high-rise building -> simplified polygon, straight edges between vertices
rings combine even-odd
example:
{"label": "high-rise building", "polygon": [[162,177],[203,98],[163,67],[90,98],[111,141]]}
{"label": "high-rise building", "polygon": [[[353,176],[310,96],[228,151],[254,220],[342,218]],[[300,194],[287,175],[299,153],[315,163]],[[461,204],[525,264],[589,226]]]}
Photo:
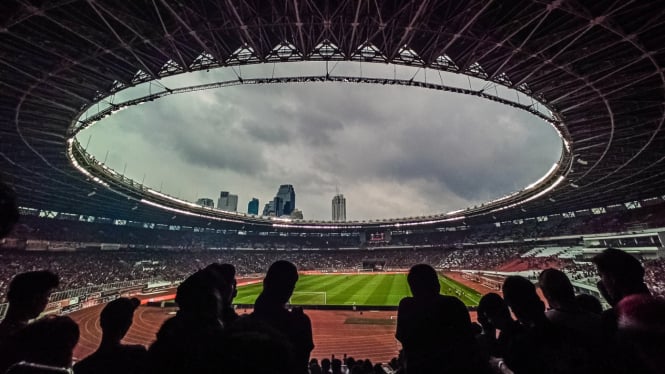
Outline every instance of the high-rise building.
{"label": "high-rise building", "polygon": [[296,208],[295,201],[295,192],[293,186],[289,184],[284,184],[279,187],[278,191],[274,200],[275,202],[275,212],[276,216],[289,215]]}
{"label": "high-rise building", "polygon": [[275,196],[273,199],[273,203],[272,207],[274,211],[274,215],[278,217],[283,215],[283,201],[279,196]]}
{"label": "high-rise building", "polygon": [[271,202],[266,203],[264,207],[264,209],[262,215],[266,217],[271,216],[275,216],[275,208],[274,201],[269,201]]}
{"label": "high-rise building", "polygon": [[258,215],[259,205],[259,201],[257,198],[253,198],[249,201],[248,206],[247,213],[251,215]]}
{"label": "high-rise building", "polygon": [[332,202],[332,220],[337,222],[341,222],[346,221],[346,200],[342,194],[338,194],[333,197]]}
{"label": "high-rise building", "polygon": [[207,207],[214,208],[214,202],[212,199],[208,198],[199,198],[196,202],[196,204],[201,206],[203,207]]}
{"label": "high-rise building", "polygon": [[218,209],[232,212],[236,212],[237,208],[238,196],[234,194],[231,194],[227,191],[221,191],[217,206]]}
{"label": "high-rise building", "polygon": [[295,192],[293,186],[289,184],[285,184],[280,186],[275,197],[270,202],[265,205],[263,212],[263,216],[290,216],[295,208]]}

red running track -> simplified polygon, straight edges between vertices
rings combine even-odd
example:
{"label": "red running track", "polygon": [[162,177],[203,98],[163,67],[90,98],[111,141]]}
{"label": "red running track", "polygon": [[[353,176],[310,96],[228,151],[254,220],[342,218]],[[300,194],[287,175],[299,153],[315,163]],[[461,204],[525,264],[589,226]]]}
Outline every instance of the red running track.
{"label": "red running track", "polygon": [[[388,319],[397,315],[395,311],[370,312],[366,311],[360,316],[360,312],[340,311],[306,310],[312,321],[314,339],[316,347],[312,353],[312,357],[322,358],[329,357],[333,354],[337,357],[342,357],[344,353],[356,358],[369,358],[374,362],[386,362],[397,355],[398,351],[401,347],[398,341],[394,338],[395,330],[395,325],[344,324],[348,317],[358,317],[370,319]],[[127,344],[142,344],[148,346],[154,341],[155,335],[162,323],[173,315],[175,308],[165,308],[140,306],[135,313],[133,324],[124,340]],[[99,314],[104,305],[100,305],[75,312],[69,315],[80,325],[81,337],[74,353],[75,358],[80,360],[95,351],[101,339],[101,329],[99,325]]]}
{"label": "red running track", "polygon": [[[314,341],[316,346],[311,356],[320,359],[332,356],[341,357],[345,354],[358,359],[370,359],[374,362],[386,362],[397,355],[401,345],[394,337],[396,325],[363,324],[345,324],[347,318],[384,319],[396,318],[397,311],[364,311],[362,315],[357,311],[305,310],[312,321]],[[163,322],[175,313],[176,308],[165,308],[140,306],[135,313],[133,324],[124,340],[127,344],[141,344],[148,346],[154,341],[156,333]],[[74,357],[80,360],[95,351],[101,339],[101,329],[99,325],[99,315],[104,305],[100,305],[71,313],[70,316],[79,324],[81,332],[79,343],[75,349]],[[484,294],[491,290],[464,279],[455,273],[454,279],[475,289]],[[476,312],[471,312],[471,319],[476,321]],[[238,310],[239,314],[252,312],[250,310]],[[157,297],[161,295],[152,295],[143,298]]]}

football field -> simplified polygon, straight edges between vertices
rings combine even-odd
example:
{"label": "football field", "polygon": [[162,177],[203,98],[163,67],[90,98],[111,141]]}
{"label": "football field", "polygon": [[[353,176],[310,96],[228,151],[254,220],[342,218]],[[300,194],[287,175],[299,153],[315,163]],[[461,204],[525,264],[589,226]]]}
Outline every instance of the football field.
{"label": "football field", "polygon": [[[398,306],[399,302],[403,297],[411,295],[406,278],[406,274],[355,274],[351,275],[337,274],[318,274],[314,275],[300,275],[296,288],[290,302],[294,305],[321,305],[350,306],[354,305],[363,306]],[[468,306],[477,306],[481,297],[480,293],[440,274],[439,279],[442,294],[459,297]],[[238,287],[238,295],[234,300],[234,304],[253,304],[262,289],[262,283]]]}

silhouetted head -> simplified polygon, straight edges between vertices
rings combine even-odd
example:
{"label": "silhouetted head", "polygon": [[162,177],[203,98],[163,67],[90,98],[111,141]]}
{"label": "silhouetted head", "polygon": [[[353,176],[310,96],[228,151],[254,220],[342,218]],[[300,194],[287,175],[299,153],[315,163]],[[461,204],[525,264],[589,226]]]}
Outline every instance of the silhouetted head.
{"label": "silhouetted head", "polygon": [[525,278],[520,276],[509,276],[504,281],[502,289],[506,303],[508,304],[520,322],[525,323],[531,323],[539,321],[544,318],[545,305],[540,299],[532,282]]}
{"label": "silhouetted head", "polygon": [[583,310],[590,313],[594,314],[601,315],[603,311],[602,303],[595,297],[591,295],[587,294],[580,294],[576,295],[575,299],[579,307]]}
{"label": "silhouetted head", "polygon": [[204,319],[216,318],[220,315],[222,308],[222,301],[218,289],[218,285],[219,279],[211,271],[199,270],[181,283],[177,290],[175,300],[178,305],[180,313],[184,315],[193,315],[201,317]]}
{"label": "silhouetted head", "polygon": [[11,188],[0,180],[0,238],[2,238],[8,234],[19,219],[19,213],[15,193]]}
{"label": "silhouetted head", "polygon": [[424,264],[418,264],[411,267],[407,276],[407,281],[414,297],[431,297],[439,294],[440,290],[440,286],[438,276],[435,270],[430,265]]}
{"label": "silhouetted head", "polygon": [[58,276],[49,271],[44,270],[42,271],[35,271],[18,274],[12,280],[9,285],[7,296],[11,308],[25,319],[29,319],[36,318],[45,308],[52,290],[58,287],[59,283]]}
{"label": "silhouetted head", "polygon": [[112,301],[105,306],[100,315],[100,323],[104,336],[119,341],[123,338],[131,326],[132,325],[134,312],[141,302],[136,298],[124,298],[124,297]]}
{"label": "silhouetted head", "polygon": [[559,270],[551,268],[542,271],[539,276],[539,285],[551,308],[556,308],[575,305],[575,296],[573,286],[566,274]]}
{"label": "silhouetted head", "polygon": [[630,343],[635,350],[640,360],[651,368],[653,373],[661,373],[665,365],[665,331],[665,299],[644,294],[635,294],[624,297],[616,306],[617,320],[619,339]]}
{"label": "silhouetted head", "polygon": [[325,358],[321,360],[321,367],[324,373],[328,373],[330,369],[331,365],[331,361],[327,358]]}
{"label": "silhouetted head", "polygon": [[224,303],[226,305],[230,305],[237,294],[237,282],[235,278],[235,267],[231,264],[226,263],[222,264],[216,263],[212,263],[204,269],[214,272],[221,280],[218,284],[218,288]]}
{"label": "silhouetted head", "polygon": [[342,363],[343,362],[339,359],[336,358],[332,360],[331,365],[331,369],[333,374],[337,374],[341,373]]}
{"label": "silhouetted head", "polygon": [[16,335],[16,343],[21,356],[20,359],[29,362],[52,366],[67,367],[71,365],[73,350],[79,339],[79,327],[70,317],[64,316],[50,316],[39,320],[27,326]]}
{"label": "silhouetted head", "polygon": [[282,303],[286,303],[292,295],[296,283],[298,279],[298,274],[296,266],[292,263],[284,260],[280,260],[273,263],[270,267],[263,282],[263,293],[276,302]]}
{"label": "silhouetted head", "polygon": [[610,305],[614,306],[624,297],[632,294],[645,293],[649,293],[648,289],[644,283],[644,269],[639,261],[633,256],[623,251],[613,248],[609,248],[595,256],[592,260],[598,270],[601,279],[599,283],[599,289]]}
{"label": "silhouetted head", "polygon": [[513,322],[508,306],[501,296],[495,293],[488,293],[481,298],[477,309],[478,319],[481,324],[485,328],[485,322],[489,323],[492,326],[501,330],[508,328],[511,322]]}

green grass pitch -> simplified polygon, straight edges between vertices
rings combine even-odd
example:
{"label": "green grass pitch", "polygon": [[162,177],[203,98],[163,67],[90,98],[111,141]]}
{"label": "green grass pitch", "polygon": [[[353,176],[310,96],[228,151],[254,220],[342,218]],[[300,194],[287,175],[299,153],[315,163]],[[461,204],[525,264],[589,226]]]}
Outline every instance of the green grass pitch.
{"label": "green grass pitch", "polygon": [[[323,274],[319,275],[301,275],[290,303],[297,305],[343,305],[374,306],[398,306],[399,302],[403,297],[411,295],[406,278],[406,274],[362,274],[354,275]],[[480,293],[444,276],[439,276],[442,294],[459,297],[468,306],[477,306],[481,297]],[[234,300],[234,304],[253,304],[262,289],[262,283],[238,287],[238,295]]]}

